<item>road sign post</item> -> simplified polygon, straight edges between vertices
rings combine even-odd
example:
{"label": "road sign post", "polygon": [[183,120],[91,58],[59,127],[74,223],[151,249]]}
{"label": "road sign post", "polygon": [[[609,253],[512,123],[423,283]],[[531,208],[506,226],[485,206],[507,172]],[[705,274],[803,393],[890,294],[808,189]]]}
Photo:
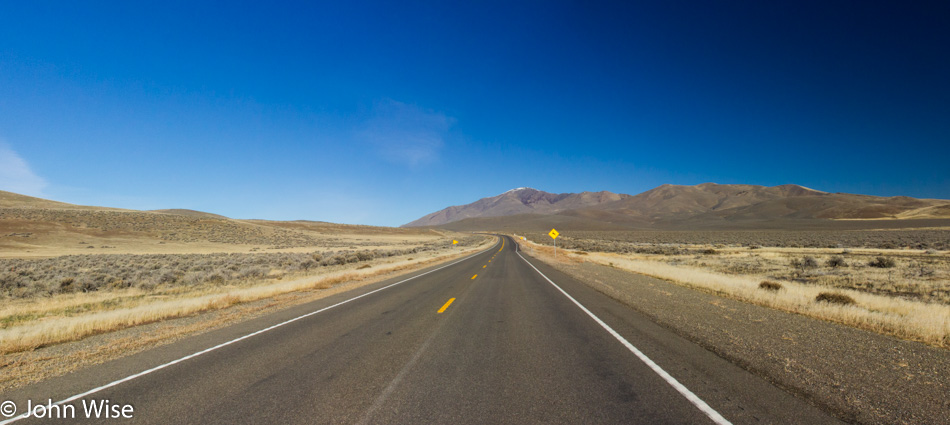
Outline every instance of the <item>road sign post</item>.
{"label": "road sign post", "polygon": [[557,238],[559,234],[556,229],[551,228],[553,229],[549,232],[549,236],[554,240],[554,254],[556,260],[557,247],[556,244],[556,238]]}

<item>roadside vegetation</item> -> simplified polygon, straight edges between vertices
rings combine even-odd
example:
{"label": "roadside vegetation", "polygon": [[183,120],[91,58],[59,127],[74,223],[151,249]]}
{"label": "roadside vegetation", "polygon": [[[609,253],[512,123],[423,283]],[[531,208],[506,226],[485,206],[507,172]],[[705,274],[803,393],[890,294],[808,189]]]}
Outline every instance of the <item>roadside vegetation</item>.
{"label": "roadside vegetation", "polygon": [[[950,250],[950,228],[858,230],[781,230],[677,231],[644,230],[640,231],[572,231],[558,238],[559,246],[587,251],[616,252],[632,252],[649,247],[719,245],[730,246],[792,248],[854,248],[932,250]],[[533,240],[540,240],[547,232],[522,232]]]}
{"label": "roadside vegetation", "polygon": [[89,335],[230,306],[239,303],[263,299],[288,292],[325,289],[339,283],[362,279],[428,263],[480,248],[492,239],[484,236],[458,237],[459,245],[454,245],[446,238],[409,248],[318,251],[306,253],[286,253],[104,255],[78,255],[39,259],[0,259],[0,353],[11,353],[76,339]]}
{"label": "roadside vegetation", "polygon": [[63,294],[119,290],[133,288],[149,291],[159,288],[217,286],[264,278],[279,278],[284,275],[332,266],[366,262],[371,260],[444,249],[450,246],[450,242],[442,241],[405,249],[373,250],[347,250],[300,253],[160,254],[136,255],[76,255],[33,260],[19,259],[0,259],[0,297],[22,299],[53,296]]}
{"label": "roadside vegetation", "polygon": [[[744,241],[740,244],[689,244],[587,239],[592,235],[579,232],[559,239],[558,262],[578,263],[587,261],[651,276],[761,305],[841,323],[943,347],[950,347],[950,253],[932,248],[918,249],[907,246],[946,246],[931,234],[927,238],[928,242],[905,243],[900,250],[872,247],[884,239],[871,243],[855,243],[855,247],[837,246],[830,248],[771,246],[765,244],[769,239]],[[548,261],[553,261],[549,244],[536,244],[530,241],[550,241],[546,235],[528,233],[526,247]],[[799,232],[786,232],[789,240],[800,240]],[[879,237],[874,232],[864,232]],[[770,238],[777,237],[772,231]]]}
{"label": "roadside vegetation", "polygon": [[[629,258],[708,270],[728,275],[760,277],[765,280],[797,282],[802,284],[839,289],[850,289],[863,292],[950,305],[950,253],[930,248],[924,249],[910,248],[921,243],[910,243],[898,249],[869,248],[863,244],[853,247],[846,246],[829,248],[770,246],[751,240],[743,244],[724,245],[661,243],[590,239],[575,237],[558,237],[559,248],[585,252],[617,253]],[[798,232],[787,232],[787,240],[797,240]],[[545,241],[538,235],[529,235],[529,239]]]}

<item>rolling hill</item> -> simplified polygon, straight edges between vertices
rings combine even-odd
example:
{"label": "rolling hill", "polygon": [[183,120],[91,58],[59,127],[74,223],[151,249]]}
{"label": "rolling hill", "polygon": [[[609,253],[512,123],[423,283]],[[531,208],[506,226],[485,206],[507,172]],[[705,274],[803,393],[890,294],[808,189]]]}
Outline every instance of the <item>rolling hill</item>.
{"label": "rolling hill", "polygon": [[144,211],[76,205],[0,191],[0,257],[37,257],[82,254],[113,253],[177,253],[244,252],[262,250],[309,248],[357,248],[373,239],[372,246],[381,246],[379,240],[386,239],[396,246],[412,240],[437,238],[439,234],[427,229],[407,229],[301,221],[239,220],[215,214],[185,209],[175,209]]}
{"label": "rolling hill", "polygon": [[[859,221],[874,221],[877,227],[882,220],[901,221],[918,225],[920,220],[950,220],[950,200],[919,199],[902,196],[885,197],[840,193],[829,193],[790,184],[770,187],[753,185],[727,185],[705,183],[696,186],[664,185],[634,196],[607,192],[591,192],[555,194],[527,188],[514,189],[497,196],[484,198],[470,204],[450,207],[423,217],[403,226],[436,226],[454,230],[499,229],[562,225],[588,230],[661,228],[665,229],[832,227],[844,228],[867,227]],[[883,227],[894,227],[902,223],[891,223]]]}
{"label": "rolling hill", "polygon": [[540,214],[545,215],[558,213],[564,211],[588,208],[622,200],[630,196],[612,193],[607,191],[557,194],[549,193],[530,188],[523,187],[508,191],[496,196],[481,199],[473,203],[461,206],[452,206],[425,216],[403,226],[404,227],[437,226],[469,218],[476,218],[510,216],[521,214]]}

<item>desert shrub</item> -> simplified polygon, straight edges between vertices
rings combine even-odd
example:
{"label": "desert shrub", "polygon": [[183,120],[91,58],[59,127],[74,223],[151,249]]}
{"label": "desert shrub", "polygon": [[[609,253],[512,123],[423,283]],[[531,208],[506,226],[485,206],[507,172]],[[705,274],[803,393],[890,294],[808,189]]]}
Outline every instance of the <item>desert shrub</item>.
{"label": "desert shrub", "polygon": [[790,261],[790,265],[795,268],[800,269],[804,273],[810,269],[817,268],[818,264],[817,260],[813,257],[809,256],[805,256],[800,259],[794,258]]}
{"label": "desert shrub", "polygon": [[718,253],[718,251],[712,248],[709,248],[702,250],[702,254],[709,255],[714,255]]}
{"label": "desert shrub", "polygon": [[126,280],[116,277],[109,281],[107,285],[107,289],[123,289],[127,288],[131,286],[130,282]]}
{"label": "desert shrub", "polygon": [[100,276],[83,276],[79,281],[76,290],[83,292],[92,292],[98,290],[99,287],[104,285],[104,278],[101,274]]}
{"label": "desert shrub", "polygon": [[219,273],[214,273],[205,277],[205,282],[218,285],[218,284],[222,284],[226,281],[226,277],[223,274]]}
{"label": "desert shrub", "polygon": [[369,264],[365,264],[360,266],[356,269],[363,269],[369,268],[373,267]]}
{"label": "desert shrub", "polygon": [[938,251],[934,249],[927,249],[925,252],[925,254],[932,255],[934,255],[938,253]]}
{"label": "desert shrub", "polygon": [[759,284],[759,288],[762,289],[772,291],[778,291],[782,289],[783,287],[780,283],[772,281],[763,281]]}
{"label": "desert shrub", "polygon": [[869,266],[879,268],[893,268],[896,264],[893,259],[882,256],[878,256],[873,260],[868,263]]}
{"label": "desert shrub", "polygon": [[67,277],[61,279],[59,283],[59,288],[61,292],[69,292],[72,290],[75,280],[73,277]]}
{"label": "desert shrub", "polygon": [[826,302],[834,304],[845,305],[853,305],[857,302],[853,298],[847,295],[841,293],[829,292],[822,292],[815,298],[816,302]]}
{"label": "desert shrub", "polygon": [[23,299],[46,295],[50,295],[52,292],[45,290],[40,287],[36,285],[30,285],[32,286],[17,287],[12,290],[9,294],[14,298],[19,298]]}
{"label": "desert shrub", "polygon": [[[781,231],[659,231],[652,230],[636,231],[598,231],[572,232],[575,238],[569,239],[563,236],[557,240],[560,246],[564,237],[565,248],[589,251],[618,252],[630,252],[645,244],[697,244],[733,246],[735,245],[781,247],[839,247],[846,251],[848,247],[878,248],[904,246],[939,249],[950,249],[950,230],[916,230],[896,229],[892,230],[856,231],[851,230]],[[546,233],[537,233],[538,239],[547,238]],[[569,241],[575,246],[565,246]]]}
{"label": "desert shrub", "polygon": [[137,282],[134,286],[143,290],[147,291],[151,291],[155,289],[157,285],[154,280],[149,279],[147,280],[138,280]]}
{"label": "desert shrub", "polygon": [[4,272],[0,274],[0,289],[8,289],[17,287],[16,283],[19,276],[11,272]]}
{"label": "desert shrub", "polygon": [[844,258],[840,256],[833,256],[826,261],[826,266],[831,268],[846,267],[848,266]]}
{"label": "desert shrub", "polygon": [[237,277],[244,279],[255,278],[260,278],[266,275],[266,271],[262,267],[256,266],[251,266],[240,271]]}
{"label": "desert shrub", "polygon": [[303,270],[308,270],[315,267],[319,266],[319,264],[315,261],[311,259],[308,259],[301,262],[298,265],[298,269]]}
{"label": "desert shrub", "polygon": [[[0,259],[0,297],[16,297],[49,296],[64,292],[70,292],[121,289],[136,286],[147,290],[162,285],[195,286],[209,284],[225,284],[234,279],[261,279],[272,269],[288,272],[306,271],[320,266],[337,265],[442,249],[446,249],[446,241],[438,240],[419,246],[385,250],[366,250],[304,253],[158,254],[133,255],[129,254],[77,255],[38,259]],[[480,238],[458,238],[460,244],[475,244]]]}
{"label": "desert shrub", "polygon": [[179,275],[175,272],[170,270],[165,270],[155,278],[156,284],[172,284],[176,283],[179,279]]}
{"label": "desert shrub", "polygon": [[912,275],[915,275],[919,277],[927,277],[934,276],[936,271],[930,264],[923,262],[915,262],[911,264],[911,268],[913,271]]}

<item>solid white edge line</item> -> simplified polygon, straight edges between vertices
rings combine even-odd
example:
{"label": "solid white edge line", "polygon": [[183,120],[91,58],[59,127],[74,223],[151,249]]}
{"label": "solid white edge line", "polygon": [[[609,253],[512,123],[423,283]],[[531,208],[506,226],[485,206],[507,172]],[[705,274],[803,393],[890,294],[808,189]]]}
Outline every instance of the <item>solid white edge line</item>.
{"label": "solid white edge line", "polygon": [[[288,324],[311,316],[369,295],[434,272],[454,265],[494,249],[497,245],[454,262],[383,287],[360,295],[335,304],[288,320],[203,350],[163,364],[112,382],[54,403],[55,406],[63,405],[137,378],[204,354]],[[0,421],[0,425],[5,425],[28,417],[31,412],[26,412],[15,417]]]}
{"label": "solid white edge line", "polygon": [[688,389],[634,346],[627,340],[571,296],[539,270],[519,253],[517,253],[519,257],[577,306],[627,348],[668,383],[714,422],[721,425],[731,425],[731,423],[696,395]]}

